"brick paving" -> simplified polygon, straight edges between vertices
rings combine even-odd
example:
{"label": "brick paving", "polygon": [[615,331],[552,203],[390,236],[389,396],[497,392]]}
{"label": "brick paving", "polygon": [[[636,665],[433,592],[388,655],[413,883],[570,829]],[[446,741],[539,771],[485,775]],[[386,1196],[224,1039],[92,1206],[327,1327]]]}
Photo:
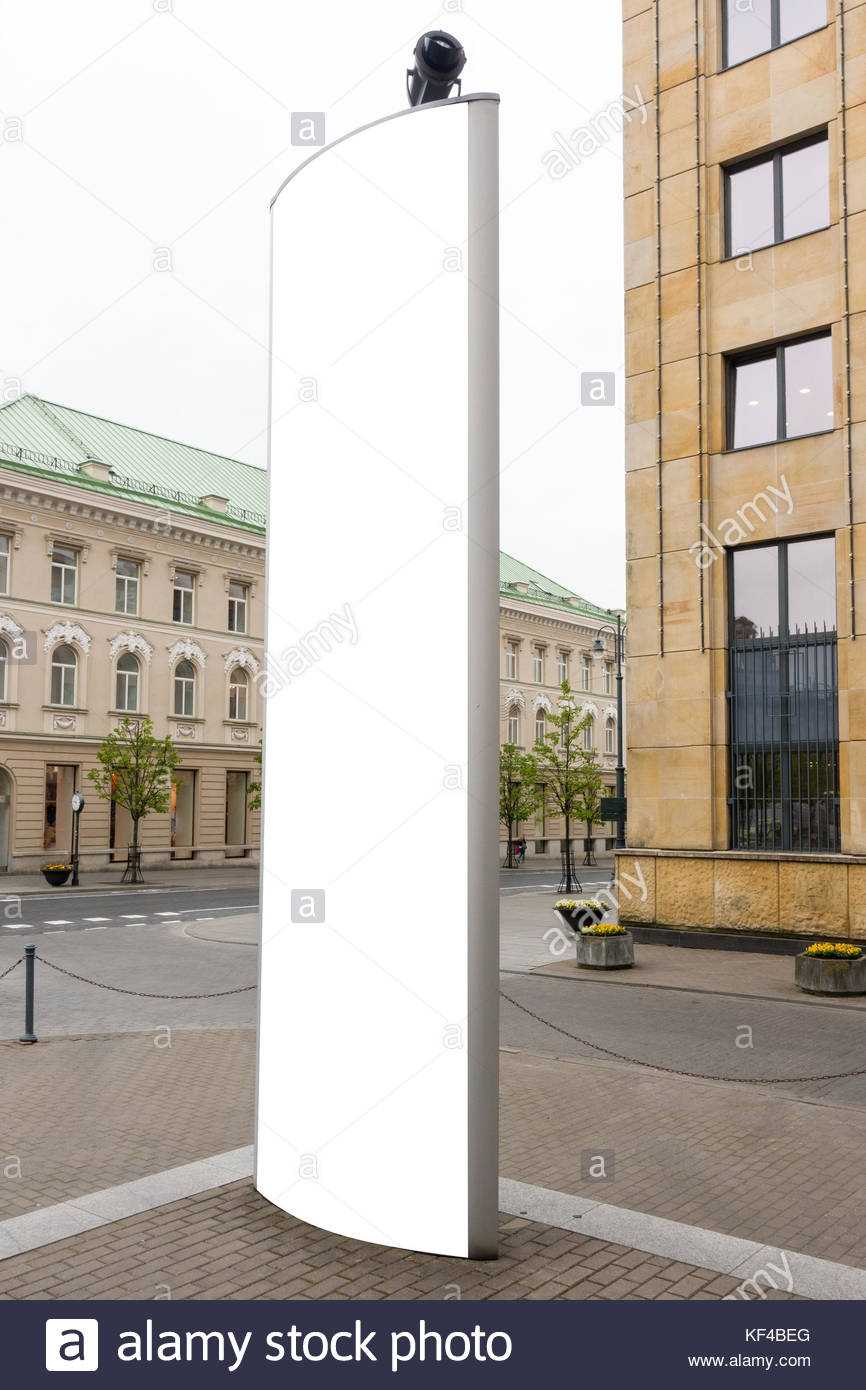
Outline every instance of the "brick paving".
{"label": "brick paving", "polygon": [[2,1116],[0,1123],[0,1220],[250,1143],[252,1133],[255,1035],[251,1028],[204,1031],[165,1031],[49,1041],[26,1049],[12,1042],[0,1045]]}
{"label": "brick paving", "polygon": [[[0,1299],[324,1299],[447,1300],[451,1299],[716,1300],[734,1292],[740,1281],[707,1270],[518,1218],[502,1217],[500,1259],[488,1263],[444,1258],[373,1245],[329,1234],[281,1213],[260,1197],[247,1182],[231,1184],[0,1262]],[[781,1299],[791,1296],[770,1290],[767,1297]]]}

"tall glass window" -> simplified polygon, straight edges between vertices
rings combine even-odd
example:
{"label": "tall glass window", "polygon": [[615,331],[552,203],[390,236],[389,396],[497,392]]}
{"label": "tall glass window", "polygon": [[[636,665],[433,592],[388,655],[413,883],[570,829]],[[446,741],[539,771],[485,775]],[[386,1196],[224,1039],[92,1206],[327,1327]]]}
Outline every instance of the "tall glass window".
{"label": "tall glass window", "polygon": [[818,537],[732,551],[730,559],[730,723],[732,842],[734,848],[811,852],[839,850],[839,764],[838,745],[835,538]]}
{"label": "tall glass window", "polygon": [[116,670],[116,710],[129,713],[137,711],[139,702],[139,679],[140,671],[138,659],[130,652],[125,652],[118,660]]}
{"label": "tall glass window", "polygon": [[174,681],[174,714],[190,717],[195,714],[195,688],[196,674],[194,665],[188,660],[181,660],[175,668]]}
{"label": "tall glass window", "polygon": [[229,687],[229,719],[245,721],[248,716],[248,697],[249,681],[246,671],[241,667],[235,667],[231,673]]}
{"label": "tall glass window", "polygon": [[830,223],[828,138],[826,132],[728,168],[725,179],[726,255],[736,256],[826,227]]}
{"label": "tall glass window", "polygon": [[63,644],[54,648],[51,663],[51,703],[55,705],[74,706],[76,701],[76,683],[77,659],[75,651],[69,645]]}
{"label": "tall glass window", "polygon": [[71,548],[55,544],[52,548],[51,579],[51,602],[74,605],[76,601],[78,562],[78,552]]}
{"label": "tall glass window", "polygon": [[139,596],[140,566],[138,562],[124,557],[118,557],[116,564],[115,605],[115,612],[131,615],[137,615],[139,607]]}
{"label": "tall glass window", "polygon": [[5,595],[9,593],[9,584],[10,574],[9,570],[10,552],[10,537],[7,535],[0,534],[0,593]]}
{"label": "tall glass window", "polygon": [[247,614],[248,592],[247,586],[239,581],[231,580],[229,584],[228,601],[228,631],[236,633],[247,633]]}
{"label": "tall glass window", "polygon": [[728,449],[754,446],[834,429],[832,339],[829,331],[729,358],[727,362],[727,445]]}
{"label": "tall glass window", "polygon": [[173,622],[191,625],[193,622],[193,607],[195,583],[195,576],[190,572],[179,570],[175,574],[173,589]]}

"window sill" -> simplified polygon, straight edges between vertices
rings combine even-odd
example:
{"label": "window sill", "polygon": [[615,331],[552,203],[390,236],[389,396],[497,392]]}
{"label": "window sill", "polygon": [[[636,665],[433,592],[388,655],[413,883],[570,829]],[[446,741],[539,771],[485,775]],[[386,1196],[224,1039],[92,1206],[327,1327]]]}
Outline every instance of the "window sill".
{"label": "window sill", "polygon": [[222,722],[226,727],[236,727],[252,729],[257,728],[257,721],[225,718]]}
{"label": "window sill", "polygon": [[804,434],[781,438],[746,445],[729,447],[718,451],[721,456],[743,452],[756,449],[796,443],[804,440],[824,437],[832,434],[843,426],[833,427]]}
{"label": "window sill", "polygon": [[[771,251],[780,247],[792,244],[828,229],[836,224],[828,223],[802,233],[752,249],[744,248],[737,252],[731,252],[720,258],[720,265],[729,264],[747,256],[756,256],[765,251]],[[730,169],[735,170],[737,165],[725,166]]]}
{"label": "window sill", "polygon": [[60,713],[67,714],[88,714],[89,710],[84,707],[49,704],[43,704],[42,708],[44,712]]}
{"label": "window sill", "polygon": [[127,717],[141,719],[148,717],[146,711],[136,710],[131,710],[109,709],[107,712],[109,716],[123,718]]}
{"label": "window sill", "polygon": [[205,725],[205,717],[172,713],[166,716],[169,720],[173,720],[177,722],[198,724]]}

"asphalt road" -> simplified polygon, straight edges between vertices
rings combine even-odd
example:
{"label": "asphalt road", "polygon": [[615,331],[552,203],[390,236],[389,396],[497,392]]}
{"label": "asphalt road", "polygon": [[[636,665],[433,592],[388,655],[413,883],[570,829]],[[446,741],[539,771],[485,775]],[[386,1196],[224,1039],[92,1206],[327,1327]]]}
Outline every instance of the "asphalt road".
{"label": "asphalt road", "polygon": [[257,907],[257,884],[235,887],[157,887],[140,889],[57,890],[15,897],[0,895],[0,937],[15,936],[25,933],[42,934],[58,931],[87,930],[91,928],[165,923],[173,919],[185,920],[192,917],[213,916],[252,911]]}

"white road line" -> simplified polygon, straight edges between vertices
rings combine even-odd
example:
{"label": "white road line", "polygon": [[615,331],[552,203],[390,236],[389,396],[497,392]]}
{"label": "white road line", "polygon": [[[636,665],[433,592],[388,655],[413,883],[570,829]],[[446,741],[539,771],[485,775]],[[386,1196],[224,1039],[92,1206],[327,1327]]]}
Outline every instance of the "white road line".
{"label": "white road line", "polygon": [[71,924],[72,919],[46,919],[44,925],[59,926]]}
{"label": "white road line", "polygon": [[125,919],[139,919],[145,916],[146,914],[139,912],[133,913],[126,913],[120,915]]}
{"label": "white road line", "polygon": [[159,911],[153,914],[154,915],[162,917],[172,917],[177,916],[180,914],[176,911]]}
{"label": "white road line", "polygon": [[102,922],[106,922],[111,920],[110,918],[101,916],[90,916],[83,919],[84,921],[96,923]]}
{"label": "white road line", "polygon": [[19,923],[8,923],[4,924],[6,929],[17,930],[31,930],[35,929],[29,924]]}

